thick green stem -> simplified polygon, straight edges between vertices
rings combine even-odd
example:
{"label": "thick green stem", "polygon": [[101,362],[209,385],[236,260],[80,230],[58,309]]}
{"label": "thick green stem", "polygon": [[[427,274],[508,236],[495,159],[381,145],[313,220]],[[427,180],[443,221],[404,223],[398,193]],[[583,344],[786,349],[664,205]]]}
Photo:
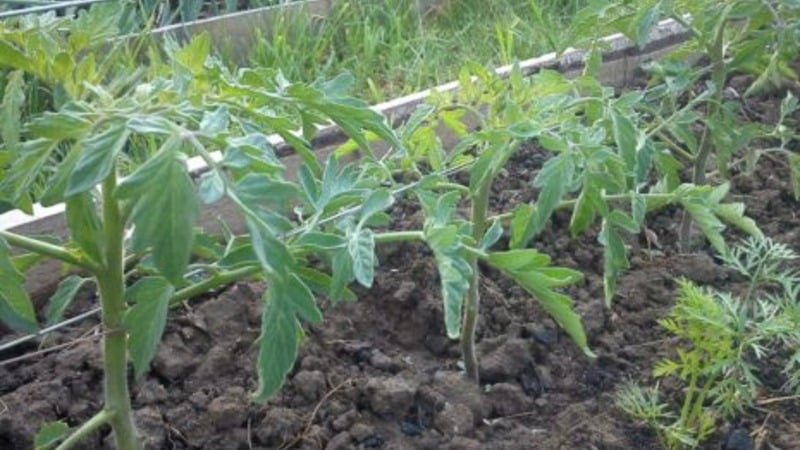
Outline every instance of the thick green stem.
{"label": "thick green stem", "polygon": [[97,274],[97,279],[102,307],[102,320],[105,333],[103,343],[105,409],[114,413],[109,420],[113,430],[117,450],[142,450],[143,446],[138,437],[133,418],[127,374],[127,351],[126,346],[127,334],[123,324],[123,319],[126,309],[124,297],[125,288],[124,279],[124,224],[115,197],[116,175],[113,170],[103,183],[103,216],[105,253],[102,270]]}
{"label": "thick green stem", "polygon": [[[724,38],[725,26],[724,22],[719,25],[713,43],[707,51],[712,62],[711,76],[715,91],[708,107],[707,121],[715,121],[721,110],[721,106],[724,99],[723,95],[727,72],[724,57]],[[694,163],[692,181],[697,187],[705,184],[708,159],[714,147],[709,127],[706,123],[698,148]],[[691,242],[692,218],[688,211],[684,210],[679,230],[679,244],[681,251],[686,252],[690,250]]]}
{"label": "thick green stem", "polygon": [[87,421],[82,424],[66,439],[57,446],[55,450],[68,450],[76,447],[78,443],[94,432],[103,425],[108,424],[113,417],[115,413],[107,409],[105,409],[100,411]]}
{"label": "thick green stem", "polygon": [[[472,273],[468,294],[464,305],[461,338],[460,344],[465,367],[466,375],[477,384],[479,381],[479,370],[478,361],[475,349],[475,337],[480,305],[479,284],[480,275],[479,274],[478,259],[476,255],[470,254],[470,262]],[[491,183],[487,182],[480,186],[472,199],[472,234],[475,242],[480,242],[487,227],[487,219],[488,203]]]}
{"label": "thick green stem", "polygon": [[94,272],[98,268],[89,261],[81,260],[71,253],[62,247],[33,238],[31,238],[7,231],[0,231],[0,238],[2,238],[12,246],[26,250],[43,256],[50,257],[69,264]]}

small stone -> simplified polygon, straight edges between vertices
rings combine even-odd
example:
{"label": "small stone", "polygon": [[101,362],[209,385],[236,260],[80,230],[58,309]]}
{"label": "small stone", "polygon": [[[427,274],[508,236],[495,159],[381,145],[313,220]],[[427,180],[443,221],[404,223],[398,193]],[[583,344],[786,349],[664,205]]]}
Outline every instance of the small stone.
{"label": "small stone", "polygon": [[370,405],[373,411],[382,416],[389,417],[400,417],[404,416],[414,402],[417,387],[403,377],[399,376],[381,379],[370,379],[367,385],[367,389],[370,401]]}
{"label": "small stone", "polygon": [[399,286],[393,295],[394,299],[401,303],[406,303],[410,299],[416,288],[416,283],[408,280],[401,282]]}
{"label": "small stone", "polygon": [[353,425],[349,431],[352,436],[356,441],[361,442],[367,438],[375,433],[374,427],[361,423]]}
{"label": "small stone", "polygon": [[499,383],[490,387],[487,394],[488,402],[494,411],[494,415],[502,417],[520,413],[528,409],[530,403],[530,399],[519,385],[508,383]]}
{"label": "small stone", "polygon": [[473,439],[468,438],[461,436],[455,436],[446,446],[442,447],[446,450],[481,450],[485,447],[479,442]]}
{"label": "small stone", "polygon": [[327,444],[325,448],[327,450],[347,450],[353,448],[353,441],[352,437],[350,433],[346,432],[341,432],[333,437]]}
{"label": "small stone", "polygon": [[446,371],[439,371],[434,374],[433,386],[433,390],[439,394],[448,402],[455,403],[459,403],[465,405],[469,408],[476,423],[481,421],[489,414],[489,407],[484,401],[483,394],[480,387],[476,384],[467,379],[464,375],[458,372]]}
{"label": "small stone", "polygon": [[754,448],[753,440],[747,431],[741,428],[737,428],[731,432],[726,440],[723,450],[753,450]]}
{"label": "small stone", "polygon": [[153,362],[154,369],[163,377],[171,381],[177,380],[186,376],[197,366],[198,360],[180,339],[180,337],[174,334],[168,334],[160,346]]}
{"label": "small stone", "polygon": [[217,429],[231,428],[243,424],[247,418],[248,406],[248,402],[245,393],[241,388],[236,387],[228,389],[223,395],[212,400],[208,407],[208,413]]}
{"label": "small stone", "polygon": [[383,370],[389,372],[395,372],[399,370],[401,366],[396,360],[388,356],[379,350],[374,349],[370,357],[370,364],[379,370]]}
{"label": "small stone", "polygon": [[534,402],[534,403],[537,407],[542,408],[546,407],[548,405],[548,401],[547,399],[543,397],[538,397]]}
{"label": "small stone", "polygon": [[482,381],[493,383],[504,381],[515,378],[533,363],[533,351],[531,343],[524,339],[518,338],[513,338],[507,340],[496,349],[483,356],[480,360],[480,372]]}
{"label": "small stone", "polygon": [[324,373],[320,371],[317,370],[313,371],[301,371],[295,375],[292,382],[296,390],[308,401],[315,401],[322,397],[327,389],[327,385]]}
{"label": "small stone", "polygon": [[474,428],[474,418],[470,409],[466,406],[462,404],[447,403],[442,411],[438,413],[434,419],[434,424],[435,428],[444,434],[456,435],[467,434],[471,432]]}
{"label": "small stone", "polygon": [[158,409],[154,407],[146,407],[135,411],[134,415],[138,429],[139,435],[144,440],[145,448],[162,448],[166,443],[166,430],[162,416]]}
{"label": "small stone", "polygon": [[165,401],[168,397],[168,393],[162,384],[157,381],[152,379],[148,379],[140,387],[136,397],[137,402],[144,404],[151,404]]}
{"label": "small stone", "polygon": [[336,431],[343,431],[348,429],[353,426],[353,425],[360,415],[356,409],[352,409],[333,420],[332,424],[332,428]]}

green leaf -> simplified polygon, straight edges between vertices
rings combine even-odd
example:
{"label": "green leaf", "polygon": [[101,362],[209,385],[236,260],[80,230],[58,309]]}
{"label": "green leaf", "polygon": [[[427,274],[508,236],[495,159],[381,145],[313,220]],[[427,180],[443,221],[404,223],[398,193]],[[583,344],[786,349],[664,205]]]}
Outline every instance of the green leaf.
{"label": "green leaf", "polygon": [[203,173],[200,178],[198,193],[204,204],[211,204],[221,199],[225,194],[225,182],[216,170],[210,170],[210,171]]}
{"label": "green leaf", "polygon": [[790,169],[790,178],[793,191],[794,197],[796,201],[800,201],[800,154],[790,153],[788,156],[789,165]]}
{"label": "green leaf", "polygon": [[357,300],[357,295],[347,288],[342,289],[341,294],[337,296],[333,297],[333,284],[332,277],[324,273],[314,269],[306,267],[295,268],[295,272],[312,291],[320,295],[328,296],[334,304],[341,302],[353,302]]}
{"label": "green leaf", "polygon": [[517,240],[513,243],[515,248],[526,246],[530,240],[541,231],[567,192],[572,181],[575,167],[572,155],[568,153],[562,153],[546,162],[534,180],[534,186],[540,189],[536,202],[534,213]]}
{"label": "green leaf", "polygon": [[490,253],[488,257],[488,262],[492,265],[501,269],[515,272],[536,270],[548,266],[552,260],[547,254],[541,253],[534,249],[515,249],[507,251]]}
{"label": "green leaf", "polygon": [[471,265],[461,253],[461,241],[468,236],[460,234],[459,226],[452,225],[427,227],[424,238],[433,251],[441,283],[441,288],[446,329],[449,338],[455,339],[460,336],[462,309],[463,301],[469,289],[473,273]]}
{"label": "green leaf", "polygon": [[56,291],[50,298],[48,302],[45,315],[47,325],[52,325],[62,320],[64,313],[80,289],[89,279],[75,275],[71,275],[60,282]]}
{"label": "green leaf", "polygon": [[298,336],[301,330],[293,311],[280,296],[278,284],[270,283],[266,293],[265,305],[262,320],[261,334],[259,338],[260,345],[257,364],[258,382],[258,387],[254,397],[255,401],[262,403],[279,390],[296,359],[298,348]]}
{"label": "green leaf", "polygon": [[19,159],[13,162],[12,168],[0,182],[0,198],[4,194],[8,195],[7,199],[11,201],[20,209],[29,214],[33,214],[32,206],[27,195],[31,187],[36,180],[56,146],[58,142],[47,139],[35,139],[22,142],[19,154]]}
{"label": "green leaf", "polygon": [[511,278],[536,299],[542,308],[562,327],[581,350],[590,357],[594,356],[588,346],[588,342],[580,317],[573,309],[573,301],[565,295],[551,290],[555,287],[561,287],[576,283],[584,277],[578,272],[567,268],[557,267],[549,267],[549,257],[532,250],[513,250],[508,252],[498,252],[489,254],[487,262],[507,276]]}
{"label": "green leaf", "polygon": [[272,278],[280,278],[288,276],[289,270],[294,264],[294,259],[285,244],[274,236],[270,230],[261,222],[248,215],[246,222],[252,238],[252,248],[259,262],[266,272],[270,274]]}
{"label": "green leaf", "polygon": [[27,127],[27,131],[32,135],[41,138],[45,138],[59,141],[71,139],[77,139],[83,137],[91,128],[92,123],[75,111],[64,110],[56,112],[46,112],[40,116],[30,121]]}
{"label": "green leaf", "polygon": [[636,128],[631,120],[620,111],[615,108],[611,108],[610,111],[614,139],[626,166],[627,172],[631,174],[635,173],[637,161],[637,141],[638,137]]}
{"label": "green leaf", "polygon": [[69,430],[69,426],[64,422],[58,421],[48,423],[41,427],[34,437],[34,450],[47,450],[60,441],[67,437]]}
{"label": "green leaf", "polygon": [[24,287],[25,278],[16,268],[11,257],[11,250],[4,239],[0,237],[0,319],[13,329],[28,333],[34,333],[38,330],[35,311],[32,303]]}
{"label": "green leaf", "polygon": [[524,247],[529,240],[526,236],[528,232],[528,228],[536,209],[532,205],[526,204],[520,204],[513,211],[510,225],[511,237],[509,246],[512,248],[517,248]]}
{"label": "green leaf", "polygon": [[602,228],[598,240],[603,246],[603,270],[604,292],[604,299],[606,306],[610,306],[616,291],[616,282],[623,270],[627,268],[629,264],[625,247],[624,242],[608,220],[604,220]]}
{"label": "green leaf", "polygon": [[318,308],[311,290],[296,273],[291,273],[285,284],[280,291],[283,297],[281,301],[289,302],[292,306],[292,309],[304,320],[314,324],[318,324],[322,322],[322,313]]}
{"label": "green leaf", "polygon": [[594,221],[596,214],[594,202],[600,199],[600,193],[595,183],[590,182],[586,182],[578,197],[571,216],[569,228],[571,235],[574,237],[586,230]]}
{"label": "green leaf", "polygon": [[65,157],[58,166],[54,175],[49,179],[47,188],[40,198],[40,203],[44,206],[50,206],[64,202],[64,195],[75,167],[82,154],[82,150],[78,144],[72,146]]}
{"label": "green leaf", "polygon": [[166,279],[159,277],[146,277],[139,280],[126,291],[126,301],[134,305],[126,314],[123,321],[129,333],[128,349],[134,368],[134,374],[137,379],[145,374],[156,352],[162,337],[166,323],[170,300],[175,289]]}
{"label": "green leaf", "polygon": [[215,137],[220,134],[226,131],[229,125],[229,113],[227,108],[223,106],[220,106],[213,111],[205,113],[199,125],[199,131],[211,137]]}
{"label": "green leaf", "polygon": [[0,125],[0,137],[5,145],[6,150],[16,157],[20,140],[21,121],[23,108],[25,101],[25,87],[24,72],[17,70],[7,74],[6,81],[5,90],[0,108],[0,121],[2,121],[2,125]]}
{"label": "green leaf", "polygon": [[725,229],[724,224],[715,216],[709,205],[696,201],[689,200],[682,202],[684,209],[689,212],[692,218],[708,240],[711,245],[719,254],[726,255],[728,250],[721,232]]}
{"label": "green leaf", "polygon": [[497,243],[502,236],[503,230],[502,224],[500,220],[494,220],[491,225],[482,238],[479,244],[479,248],[483,250],[487,250],[496,243]]}
{"label": "green leaf", "polygon": [[472,271],[470,264],[456,251],[434,251],[434,254],[441,283],[446,330],[449,338],[457,339],[460,335],[463,300],[469,290]]}
{"label": "green leaf", "polygon": [[103,258],[101,245],[102,239],[102,224],[97,211],[97,208],[91,193],[82,193],[66,199],[66,219],[72,240],[76,243],[85,254],[95,262],[101,262]]}
{"label": "green leaf", "polygon": [[[133,237],[134,248],[138,251],[151,248],[155,265],[164,276],[177,285],[182,282],[184,270],[188,264],[194,239],[193,227],[199,215],[198,201],[195,197],[192,182],[188,174],[184,155],[177,153],[164,153],[164,158],[158,158],[160,165],[145,164],[120,185],[119,195],[129,195],[138,194],[131,219],[135,226]],[[148,163],[157,159],[153,158]]]}
{"label": "green leaf", "polygon": [[363,226],[365,222],[375,215],[389,208],[394,202],[394,198],[391,192],[386,189],[379,189],[371,192],[369,196],[364,202],[359,212],[360,216],[359,227]]}
{"label": "green leaf", "polygon": [[356,228],[348,237],[348,250],[353,262],[353,272],[357,281],[363,286],[368,288],[372,286],[374,275],[374,269],[377,264],[375,256],[375,244],[373,232],[369,229]]}
{"label": "green leaf", "polygon": [[127,142],[130,132],[123,123],[113,123],[106,131],[84,140],[82,144],[83,150],[72,174],[66,191],[65,196],[69,197],[76,194],[88,191],[101,182],[110,174],[115,162],[116,157]]}

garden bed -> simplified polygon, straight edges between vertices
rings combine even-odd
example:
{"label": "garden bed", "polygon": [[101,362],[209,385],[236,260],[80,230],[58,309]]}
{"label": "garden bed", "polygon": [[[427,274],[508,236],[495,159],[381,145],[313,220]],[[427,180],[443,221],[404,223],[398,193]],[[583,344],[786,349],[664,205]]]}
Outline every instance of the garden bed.
{"label": "garden bed", "polygon": [[[251,405],[247,395],[256,387],[254,364],[260,319],[262,285],[241,283],[212,298],[194,300],[172,317],[150,374],[134,386],[134,404],[140,428],[154,449],[380,448],[385,449],[618,449],[657,448],[656,437],[623,414],[615,405],[615,391],[627,380],[650,382],[653,364],[672,350],[670,338],[657,324],[675,302],[677,279],[684,277],[701,285],[736,291],[737,279],[706,250],[681,255],[676,246],[680,211],[676,209],[649,216],[646,223],[657,239],[630,235],[631,268],[620,278],[612,310],[603,308],[602,254],[594,232],[573,240],[566,231],[569,215],[557,215],[534,244],[561,265],[583,271],[586,282],[569,290],[583,319],[596,360],[587,359],[525,292],[484,268],[482,315],[478,330],[482,385],[478,388],[462,378],[457,344],[448,340],[443,326],[439,282],[431,253],[422,245],[396,244],[379,248],[380,264],[373,289],[357,291],[358,303],[324,307],[326,321],[309,329],[289,381],[278,395],[264,406]],[[68,329],[2,355],[3,360],[19,356],[26,359],[0,365],[0,448],[27,449],[40,424],[59,418],[76,425],[102,407],[98,386],[102,378],[97,322]],[[748,433],[759,448],[797,449],[800,432],[800,401],[777,399],[779,365],[767,360],[760,364],[766,387],[759,403],[731,423],[719,423],[719,430],[702,448],[733,450],[754,448],[740,438]],[[800,249],[800,231],[787,168],[782,162],[763,158],[754,176],[734,175],[732,196],[746,204],[748,215],[758,222],[767,236]],[[535,197],[528,183],[543,162],[535,147],[522,150],[493,189],[492,203],[497,207]],[[400,203],[392,212],[397,229],[419,226],[422,215]],[[750,107],[766,120],[782,97],[776,95]],[[107,448],[107,431],[86,441],[81,449]],[[73,305],[73,314],[91,307],[86,299]],[[668,395],[679,395],[679,387],[666,385]]]}

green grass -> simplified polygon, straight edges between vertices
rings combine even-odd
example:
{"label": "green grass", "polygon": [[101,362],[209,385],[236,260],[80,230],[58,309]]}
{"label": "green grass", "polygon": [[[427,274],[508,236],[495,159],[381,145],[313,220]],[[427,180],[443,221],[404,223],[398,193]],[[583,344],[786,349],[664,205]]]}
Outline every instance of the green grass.
{"label": "green grass", "polygon": [[566,29],[570,18],[586,0],[451,0],[441,7],[424,8],[432,0],[381,0],[359,1],[337,0],[329,17],[310,19],[303,14],[288,13],[277,19],[269,34],[261,37],[249,56],[247,65],[272,67],[281,70],[289,80],[310,81],[320,77],[328,78],[344,71],[352,73],[357,81],[357,95],[372,102],[378,102],[456,79],[460,67],[467,61],[472,60],[488,66],[497,66],[532,57],[552,50]]}

